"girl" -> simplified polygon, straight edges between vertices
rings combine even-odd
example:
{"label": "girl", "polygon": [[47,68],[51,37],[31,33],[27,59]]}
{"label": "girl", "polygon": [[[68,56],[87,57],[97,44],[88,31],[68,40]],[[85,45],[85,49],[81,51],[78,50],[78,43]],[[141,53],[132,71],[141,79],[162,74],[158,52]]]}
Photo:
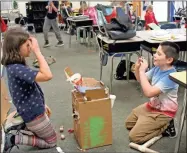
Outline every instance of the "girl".
{"label": "girl", "polygon": [[[37,40],[33,37],[29,36],[29,34],[25,31],[20,28],[16,28],[8,30],[5,36],[3,44],[3,55],[1,63],[6,67],[8,79],[8,84],[11,96],[18,113],[23,119],[26,125],[27,129],[33,133],[33,135],[28,135],[20,133],[13,135],[12,133],[6,134],[5,140],[4,151],[5,152],[12,149],[16,145],[28,145],[40,148],[50,148],[56,146],[57,136],[55,131],[48,117],[45,112],[45,102],[43,93],[40,87],[37,82],[44,82],[52,79],[52,74],[49,67],[42,54],[39,47]],[[32,51],[34,53],[39,63],[40,68],[39,71],[33,70],[27,66],[25,58],[29,56]]]}
{"label": "girl", "polygon": [[147,25],[151,23],[156,23],[154,24],[158,25],[158,23],[155,17],[155,15],[153,11],[153,7],[154,6],[150,5],[148,7],[147,5],[146,13],[144,17],[145,19],[145,28],[146,30],[150,30],[149,26]]}

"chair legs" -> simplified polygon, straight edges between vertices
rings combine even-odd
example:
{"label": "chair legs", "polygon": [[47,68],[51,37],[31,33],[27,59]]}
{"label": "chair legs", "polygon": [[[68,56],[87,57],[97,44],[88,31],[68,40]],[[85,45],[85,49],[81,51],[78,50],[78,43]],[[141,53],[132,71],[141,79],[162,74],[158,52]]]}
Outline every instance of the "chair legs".
{"label": "chair legs", "polygon": [[112,55],[111,60],[111,65],[110,78],[110,91],[112,94],[112,89],[113,75],[113,61],[116,54],[116,53]]}
{"label": "chair legs", "polygon": [[112,90],[113,76],[113,69],[114,63],[113,65],[114,61],[114,58],[116,55],[123,54],[121,57],[122,60],[123,56],[124,54],[126,58],[126,66],[127,78],[127,82],[129,82],[129,78],[130,64],[131,57],[133,53],[136,53],[139,58],[140,54],[137,52],[124,52],[122,53],[116,53],[111,56],[111,63],[110,78],[110,91],[112,94]]}
{"label": "chair legs", "polygon": [[100,62],[100,81],[102,81],[102,72],[103,68],[101,56],[103,55],[101,55],[102,53],[103,52],[99,52]]}

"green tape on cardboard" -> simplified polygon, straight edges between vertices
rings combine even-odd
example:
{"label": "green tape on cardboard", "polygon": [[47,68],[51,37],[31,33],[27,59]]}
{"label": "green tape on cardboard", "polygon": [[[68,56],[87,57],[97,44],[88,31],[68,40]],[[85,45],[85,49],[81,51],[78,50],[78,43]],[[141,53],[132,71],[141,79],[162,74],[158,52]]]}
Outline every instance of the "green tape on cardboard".
{"label": "green tape on cardboard", "polygon": [[88,144],[89,138],[90,136],[90,147],[94,147],[100,145],[101,145],[105,142],[106,136],[106,134],[101,134],[102,131],[103,133],[104,127],[104,119],[101,117],[90,117],[92,118],[88,118],[90,119],[84,123],[84,129],[85,133],[84,142],[84,147],[83,147],[84,149],[88,148]]}

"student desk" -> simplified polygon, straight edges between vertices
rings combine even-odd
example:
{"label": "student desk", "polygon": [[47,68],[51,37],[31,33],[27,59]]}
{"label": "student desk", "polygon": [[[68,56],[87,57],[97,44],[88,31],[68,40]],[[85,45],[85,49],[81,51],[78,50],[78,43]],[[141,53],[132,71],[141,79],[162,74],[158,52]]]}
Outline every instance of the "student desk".
{"label": "student desk", "polygon": [[[140,50],[140,45],[143,41],[141,38],[137,37],[136,36],[130,39],[126,40],[120,40],[116,41],[112,40],[105,36],[103,36],[100,34],[98,34],[97,37],[97,41],[99,46],[100,54],[105,53],[111,55],[112,53],[111,59],[111,63],[110,80],[110,89],[112,93],[112,89],[113,73],[113,58],[117,55],[122,54],[120,55],[125,54],[126,62],[127,80],[129,80],[129,64],[130,58],[133,53],[138,54],[136,55],[140,56],[139,52]],[[100,81],[102,78],[102,70],[103,64],[102,66],[102,61],[100,61]]]}
{"label": "student desk", "polygon": [[93,25],[93,20],[91,19],[83,19],[79,20],[71,18],[67,18],[68,24],[69,22],[70,30],[69,45],[70,47],[71,45],[71,38],[73,28],[74,29],[78,29],[76,28],[81,27],[88,26],[89,27]]}
{"label": "student desk", "polygon": [[[144,41],[143,45],[144,44],[149,46],[146,47],[150,47],[153,48],[151,47],[157,48],[162,41],[155,40],[151,39],[151,36],[155,33],[160,32],[158,31],[163,31],[163,29],[161,30],[157,30],[141,31],[137,31],[137,36],[143,39]],[[181,51],[186,51],[186,30],[184,29],[168,29],[165,31],[169,31],[169,33],[175,36],[177,36],[177,38],[175,39],[168,40],[166,41],[174,42],[180,46]]]}
{"label": "student desk", "polygon": [[[155,33],[161,31],[161,30],[152,30],[148,31],[137,31],[137,36],[144,40],[141,44],[141,48],[140,46],[141,52],[144,50],[147,52],[148,52],[148,61],[149,65],[151,63],[151,59],[150,55],[153,55],[154,51],[155,53],[155,48],[157,49],[159,45],[162,41],[154,40],[151,39],[151,36]],[[177,36],[177,38],[173,40],[166,40],[169,41],[174,42],[179,45],[181,51],[187,51],[186,47],[187,49],[186,36],[185,29],[167,29],[167,31],[168,31],[173,35]],[[163,31],[163,28],[162,30]]]}
{"label": "student desk", "polygon": [[183,72],[176,72],[172,73],[169,75],[170,79],[182,86],[185,87],[184,95],[184,99],[183,106],[181,111],[179,123],[178,128],[178,132],[179,130],[175,146],[175,153],[178,153],[180,145],[181,137],[182,132],[185,120],[186,112],[187,108],[186,104],[186,100],[187,84],[187,74],[186,74],[187,72],[185,71],[181,71]]}

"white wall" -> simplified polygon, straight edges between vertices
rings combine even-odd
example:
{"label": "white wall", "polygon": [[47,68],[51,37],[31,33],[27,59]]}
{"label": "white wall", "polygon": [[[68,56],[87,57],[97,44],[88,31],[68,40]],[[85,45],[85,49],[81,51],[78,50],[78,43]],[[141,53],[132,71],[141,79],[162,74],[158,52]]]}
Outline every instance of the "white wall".
{"label": "white wall", "polygon": [[166,1],[163,2],[159,1],[157,2],[153,2],[153,8],[155,15],[156,18],[158,22],[167,21],[168,13],[168,2]]}
{"label": "white wall", "polygon": [[178,1],[175,1],[174,5],[176,10],[176,12],[179,8],[183,8],[182,2],[184,5],[185,8],[186,6],[186,2],[185,1],[183,2],[179,1],[181,2]]}
{"label": "white wall", "polygon": [[27,4],[26,0],[25,3],[23,0],[22,2],[18,2],[18,8],[20,12],[23,16],[26,16],[26,2]]}
{"label": "white wall", "polygon": [[8,8],[8,10],[12,9],[12,2],[6,1],[2,1],[1,4],[1,8],[0,6],[1,11],[7,10]]}
{"label": "white wall", "polygon": [[108,1],[109,2],[103,1],[97,1],[91,2],[90,0],[89,4],[90,6],[94,6],[98,4],[106,5],[110,5],[112,3]]}
{"label": "white wall", "polygon": [[[166,1],[163,2],[159,1],[157,2],[153,2],[153,8],[156,19],[158,22],[162,22],[165,21],[163,22],[167,21],[168,6],[168,2]],[[142,4],[142,8],[141,19],[145,20],[144,19],[145,11],[143,11],[143,6]]]}
{"label": "white wall", "polygon": [[[109,5],[112,3],[108,1],[109,2],[103,1],[86,1],[89,6],[94,6],[98,4]],[[80,1],[75,1],[77,2],[73,1],[72,0],[73,8],[80,8]]]}

